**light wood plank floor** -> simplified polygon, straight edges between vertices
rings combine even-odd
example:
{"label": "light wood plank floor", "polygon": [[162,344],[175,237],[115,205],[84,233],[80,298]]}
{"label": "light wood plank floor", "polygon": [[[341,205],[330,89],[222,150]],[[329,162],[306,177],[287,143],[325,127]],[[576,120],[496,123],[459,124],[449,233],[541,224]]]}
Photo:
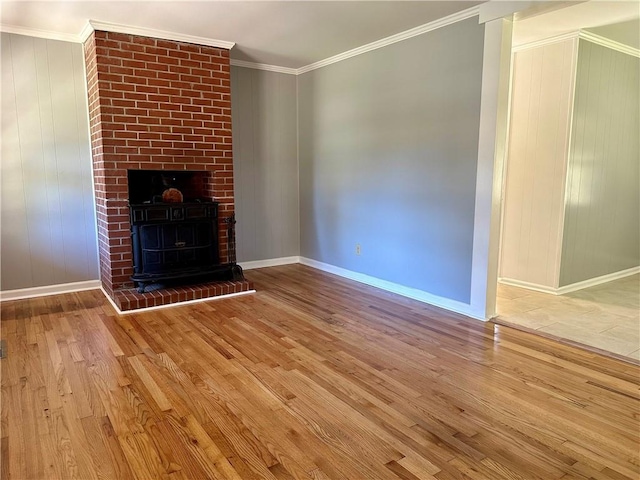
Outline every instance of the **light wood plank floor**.
{"label": "light wood plank floor", "polygon": [[8,357],[2,360],[1,478],[158,479],[330,479],[639,479],[639,370],[636,366],[491,323],[478,322],[299,265],[253,270],[246,275],[257,284],[258,294],[122,316],[116,315],[99,290],[2,304],[2,337],[8,341]]}

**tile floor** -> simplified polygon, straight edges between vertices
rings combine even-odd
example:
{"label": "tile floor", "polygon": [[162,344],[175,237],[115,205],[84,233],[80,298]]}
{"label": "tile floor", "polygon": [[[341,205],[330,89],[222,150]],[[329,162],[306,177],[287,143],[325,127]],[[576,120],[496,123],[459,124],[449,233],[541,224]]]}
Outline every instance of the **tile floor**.
{"label": "tile floor", "polygon": [[622,279],[559,296],[537,292],[521,288],[499,284],[497,301],[498,319],[506,323],[510,323],[583,344],[640,361],[640,275],[634,275]]}

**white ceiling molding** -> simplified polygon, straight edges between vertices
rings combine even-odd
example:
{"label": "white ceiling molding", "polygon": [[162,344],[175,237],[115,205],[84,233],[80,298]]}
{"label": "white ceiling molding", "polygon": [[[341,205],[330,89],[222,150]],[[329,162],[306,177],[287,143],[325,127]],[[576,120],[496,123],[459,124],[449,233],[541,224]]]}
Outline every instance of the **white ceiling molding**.
{"label": "white ceiling molding", "polygon": [[236,43],[202,37],[188,35],[160,30],[101,22],[89,20],[79,34],[71,34],[35,29],[24,27],[0,24],[0,32],[24,35],[33,37],[65,41],[76,43],[84,43],[91,34],[96,30],[119,33],[136,35],[208,46],[230,50]]}
{"label": "white ceiling molding", "polygon": [[614,50],[640,58],[640,50],[632,47],[609,39],[585,30],[581,30],[579,33],[579,38]]}
{"label": "white ceiling molding", "polygon": [[325,59],[296,69],[264,64],[235,60],[231,60],[232,65],[243,67],[289,74],[298,75],[362,54],[395,43],[402,41],[469,18],[479,15],[480,10],[480,6],[476,6],[465,10],[399,33]]}
{"label": "white ceiling molding", "polygon": [[[231,65],[237,66],[294,75],[299,75],[355,56],[399,42],[475,16],[479,16],[480,10],[479,5],[422,25],[356,48],[297,69],[231,59]],[[76,35],[70,34],[60,34],[24,28],[0,25],[0,31],[61,40],[77,43],[84,43],[95,30],[136,35],[210,46],[227,49],[231,49],[236,43],[182,34],[167,31],[89,20],[80,33]]]}
{"label": "white ceiling molding", "polygon": [[72,34],[62,33],[51,31],[35,29],[27,27],[16,26],[0,24],[0,32],[22,35],[46,39],[56,40],[77,43],[79,42],[78,35]]}
{"label": "white ceiling molding", "polygon": [[515,46],[512,47],[512,51],[516,52],[533,48],[537,48],[543,46],[555,43],[564,41],[570,39],[578,38],[579,34],[579,31],[575,31],[547,38]]}
{"label": "white ceiling molding", "polygon": [[576,38],[582,39],[611,49],[640,58],[640,50],[629,46],[606,38],[588,31],[580,30],[556,36],[512,47],[512,51],[515,52],[543,46],[554,43]]}
{"label": "white ceiling molding", "polygon": [[295,74],[299,75],[346,59],[408,39],[428,32],[475,16],[479,16],[480,11],[479,6],[476,6],[442,18],[414,28],[405,31],[333,56],[297,69]]}
{"label": "white ceiling molding", "polygon": [[89,20],[78,35],[79,39],[80,42],[84,44],[94,31],[94,29]]}
{"label": "white ceiling molding", "polygon": [[236,43],[203,37],[189,35],[142,27],[139,27],[89,20],[90,30],[86,25],[80,35],[87,35],[79,41],[84,42],[91,32],[97,30],[118,33],[136,35],[161,39],[208,46],[230,50]]}
{"label": "white ceiling molding", "polygon": [[297,75],[297,69],[266,64],[256,63],[246,61],[230,59],[231,66],[236,66],[255,69],[261,70],[281,73],[293,75]]}

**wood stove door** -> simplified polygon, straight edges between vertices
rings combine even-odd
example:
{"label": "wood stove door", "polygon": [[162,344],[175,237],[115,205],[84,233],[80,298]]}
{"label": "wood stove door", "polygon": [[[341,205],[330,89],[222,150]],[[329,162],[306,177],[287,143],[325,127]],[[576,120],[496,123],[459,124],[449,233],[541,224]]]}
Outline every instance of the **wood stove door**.
{"label": "wood stove door", "polygon": [[174,272],[178,270],[189,270],[205,265],[210,265],[218,263],[217,254],[217,246],[214,236],[215,232],[211,221],[207,222],[191,222],[169,223],[140,225],[139,230],[143,271],[139,273],[150,274],[156,274]]}
{"label": "wood stove door", "polygon": [[165,281],[182,281],[192,278],[215,277],[219,279],[242,278],[241,268],[235,264],[220,264],[218,229],[218,204],[214,202],[204,203],[195,203],[130,205],[130,213],[132,232],[133,262],[134,271],[131,279],[138,285],[138,291],[143,292],[147,284]]}

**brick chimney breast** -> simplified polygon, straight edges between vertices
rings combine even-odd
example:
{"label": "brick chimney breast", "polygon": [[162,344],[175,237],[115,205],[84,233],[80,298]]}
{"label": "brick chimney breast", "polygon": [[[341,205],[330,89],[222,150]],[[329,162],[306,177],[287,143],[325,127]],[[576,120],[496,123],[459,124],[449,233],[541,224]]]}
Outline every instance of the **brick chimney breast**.
{"label": "brick chimney breast", "polygon": [[221,262],[229,261],[227,247],[227,227],[222,222],[234,212],[230,77],[229,50],[220,48],[97,30],[84,43],[88,87],[90,127],[97,214],[101,280],[104,290],[113,297],[115,291],[132,287],[131,276],[133,271],[128,202],[127,171],[132,169],[149,170],[194,170],[207,172],[205,183],[206,196],[220,203],[219,239]]}

